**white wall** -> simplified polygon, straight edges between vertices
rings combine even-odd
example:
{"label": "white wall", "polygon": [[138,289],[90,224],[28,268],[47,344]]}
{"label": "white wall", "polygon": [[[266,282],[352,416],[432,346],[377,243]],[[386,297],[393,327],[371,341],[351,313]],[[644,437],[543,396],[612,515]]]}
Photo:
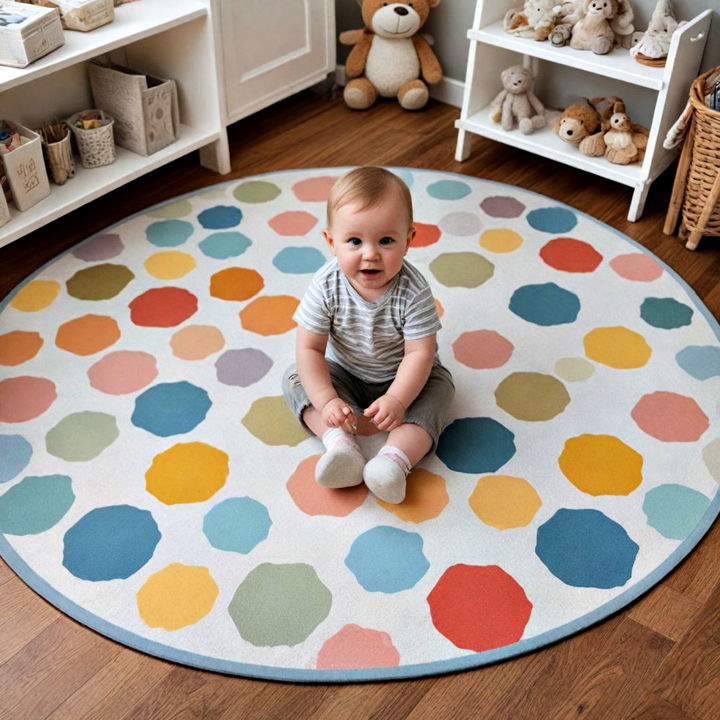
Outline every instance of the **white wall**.
{"label": "white wall", "polygon": [[[465,76],[468,45],[466,31],[472,24],[475,5],[474,0],[443,0],[441,4],[431,12],[431,16],[423,31],[432,35],[435,40],[434,49],[443,67],[444,77],[463,82]],[[363,24],[357,0],[335,0],[337,32],[353,28],[360,28]],[[720,65],[720,11],[714,10],[713,21],[701,67],[703,71]],[[716,3],[718,0],[674,0],[673,5],[677,19],[689,19]],[[636,27],[641,30],[646,28],[651,13],[657,0],[632,0]],[[338,64],[344,64],[349,48],[338,44]],[[522,6],[522,0],[517,0],[517,5]]]}

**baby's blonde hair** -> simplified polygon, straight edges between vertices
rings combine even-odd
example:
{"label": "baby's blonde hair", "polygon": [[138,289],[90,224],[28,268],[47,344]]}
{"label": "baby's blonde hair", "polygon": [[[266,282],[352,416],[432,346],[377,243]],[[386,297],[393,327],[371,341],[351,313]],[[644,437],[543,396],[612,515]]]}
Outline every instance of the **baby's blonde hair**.
{"label": "baby's blonde hair", "polygon": [[407,186],[403,180],[393,173],[383,168],[375,166],[360,166],[346,173],[335,182],[330,191],[327,202],[327,226],[331,226],[334,214],[339,208],[352,203],[360,203],[360,209],[364,210],[377,204],[386,196],[388,192],[394,190],[399,194],[401,202],[407,212],[408,228],[412,227],[413,217],[413,211],[411,195]]}

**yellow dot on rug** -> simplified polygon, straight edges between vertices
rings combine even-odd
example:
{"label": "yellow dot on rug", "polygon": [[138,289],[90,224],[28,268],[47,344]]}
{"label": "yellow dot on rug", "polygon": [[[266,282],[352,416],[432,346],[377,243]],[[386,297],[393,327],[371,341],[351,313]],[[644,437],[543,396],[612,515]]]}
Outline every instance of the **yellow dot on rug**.
{"label": "yellow dot on rug", "polygon": [[247,305],[239,314],[242,327],[247,330],[265,336],[282,334],[296,327],[293,315],[299,304],[299,299],[290,296],[281,295],[277,296],[267,296],[258,298]]}
{"label": "yellow dot on rug", "polygon": [[585,335],[584,341],[585,354],[590,359],[616,369],[630,369],[642,367],[647,363],[653,351],[642,335],[624,327],[615,326],[596,328]]}
{"label": "yellow dot on rug", "polygon": [[503,228],[496,228],[487,230],[481,234],[479,242],[482,247],[492,252],[499,253],[508,253],[516,250],[523,244],[523,239],[521,235],[515,231]]}
{"label": "yellow dot on rug", "polygon": [[147,626],[171,631],[195,624],[210,613],[219,594],[219,589],[207,568],[173,563],[162,570],[150,576],[137,593],[138,612]]}
{"label": "yellow dot on rug", "polygon": [[225,483],[229,473],[228,454],[214,447],[198,441],[189,443],[179,443],[154,457],[151,466],[145,474],[147,491],[167,505],[183,503],[203,502],[213,496]]}
{"label": "yellow dot on rug", "polygon": [[377,503],[403,521],[418,523],[437,517],[442,513],[449,501],[445,479],[422,468],[414,468],[408,476],[406,496],[403,502],[399,504],[392,504],[376,499]]}
{"label": "yellow dot on rug", "polygon": [[29,283],[19,290],[10,302],[10,306],[18,310],[25,312],[35,312],[43,309],[47,307],[56,299],[60,292],[61,288],[60,284],[54,281],[40,280],[36,280]]}
{"label": "yellow dot on rug", "polygon": [[530,483],[521,478],[503,475],[490,475],[479,479],[473,492],[468,501],[473,511],[482,522],[501,530],[526,526],[530,524],[542,503],[539,495]]}
{"label": "yellow dot on rug", "polygon": [[567,440],[558,461],[560,468],[569,481],[581,491],[593,496],[606,495],[630,495],[642,482],[643,456],[615,436],[584,434]]}
{"label": "yellow dot on rug", "polygon": [[190,254],[179,251],[165,251],[163,252],[158,252],[146,259],[144,266],[148,273],[154,277],[160,279],[174,279],[182,277],[191,271],[196,267],[196,263],[194,259]]}

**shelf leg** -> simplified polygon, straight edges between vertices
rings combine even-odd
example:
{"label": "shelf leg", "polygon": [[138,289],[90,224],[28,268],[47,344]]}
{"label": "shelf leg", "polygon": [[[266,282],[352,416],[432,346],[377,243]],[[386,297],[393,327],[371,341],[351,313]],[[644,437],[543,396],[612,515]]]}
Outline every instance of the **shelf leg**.
{"label": "shelf leg", "polygon": [[456,148],[455,159],[458,162],[463,162],[470,156],[470,137],[467,131],[461,128],[458,132],[458,136]]}
{"label": "shelf leg", "polygon": [[650,182],[646,182],[641,185],[636,186],[633,194],[628,214],[628,221],[633,222],[637,221],[641,216],[643,212],[645,203],[650,186]]}
{"label": "shelf leg", "polygon": [[220,138],[214,142],[201,148],[200,149],[200,164],[220,174],[228,174],[231,170],[229,146],[226,128],[223,128]]}
{"label": "shelf leg", "polygon": [[690,168],[692,152],[694,143],[695,123],[691,121],[690,127],[684,143],[679,162],[677,168],[670,201],[663,229],[664,234],[670,235],[673,234],[682,207],[684,196],[686,180]]}

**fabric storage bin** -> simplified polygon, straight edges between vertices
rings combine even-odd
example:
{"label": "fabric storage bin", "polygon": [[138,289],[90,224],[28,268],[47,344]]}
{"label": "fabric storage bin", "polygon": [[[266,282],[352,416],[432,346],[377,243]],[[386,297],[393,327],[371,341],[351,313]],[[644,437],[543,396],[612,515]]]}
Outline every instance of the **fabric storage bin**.
{"label": "fabric storage bin", "polygon": [[25,127],[7,120],[0,121],[12,131],[20,134],[26,141],[12,151],[5,152],[0,155],[5,169],[5,173],[11,190],[13,203],[19,211],[25,211],[50,194],[50,188],[42,151],[42,141],[38,134]]}
{"label": "fabric storage bin", "polygon": [[92,94],[95,105],[108,111],[115,118],[115,137],[117,144],[141,155],[149,155],[169,145],[176,139],[179,124],[176,81],[155,78],[117,65],[107,66],[92,62],[88,65]]}
{"label": "fabric storage bin", "polygon": [[3,16],[4,24],[0,24],[0,64],[16,67],[24,67],[61,46],[65,43],[59,12],[56,8],[38,7],[24,3],[1,1],[0,12]]}
{"label": "fabric storage bin", "polygon": [[6,201],[4,193],[0,187],[0,227],[7,223],[9,221],[10,217],[9,209]]}
{"label": "fabric storage bin", "polygon": [[29,0],[32,4],[50,7],[57,7],[60,12],[62,27],[69,30],[89,31],[114,21],[114,0]]}
{"label": "fabric storage bin", "polygon": [[114,123],[113,118],[103,111],[99,111],[103,123],[100,127],[88,129],[77,126],[82,116],[94,111],[86,110],[74,114],[66,120],[75,137],[83,168],[94,168],[112,164],[115,160]]}

